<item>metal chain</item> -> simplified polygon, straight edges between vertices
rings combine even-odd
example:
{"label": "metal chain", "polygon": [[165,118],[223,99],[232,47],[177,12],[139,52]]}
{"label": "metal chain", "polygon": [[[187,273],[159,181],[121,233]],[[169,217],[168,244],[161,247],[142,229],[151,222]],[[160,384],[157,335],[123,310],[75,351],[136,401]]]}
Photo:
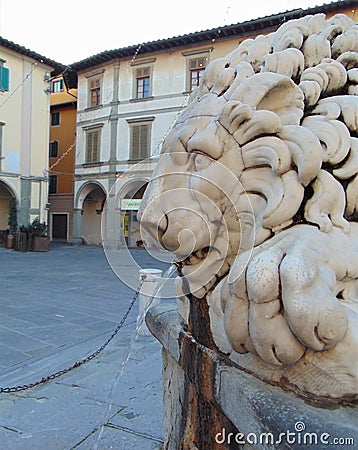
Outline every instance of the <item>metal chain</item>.
{"label": "metal chain", "polygon": [[23,391],[45,383],[49,381],[57,378],[86,363],[90,361],[100,354],[108,345],[118,333],[124,324],[137,299],[144,281],[144,277],[142,277],[140,283],[128,308],[128,309],[115,329],[112,334],[105,343],[96,350],[91,354],[83,359],[74,363],[73,365],[66,369],[61,370],[52,374],[42,378],[42,379],[32,383],[19,386],[9,387],[0,387],[0,393],[11,393]]}

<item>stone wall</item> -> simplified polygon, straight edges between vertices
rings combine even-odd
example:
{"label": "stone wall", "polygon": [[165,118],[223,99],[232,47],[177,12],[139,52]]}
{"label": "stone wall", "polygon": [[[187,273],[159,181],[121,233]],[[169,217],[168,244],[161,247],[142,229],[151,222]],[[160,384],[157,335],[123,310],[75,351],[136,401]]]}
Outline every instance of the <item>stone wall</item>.
{"label": "stone wall", "polygon": [[147,325],[153,334],[163,345],[163,379],[165,450],[226,449],[295,449],[299,448],[312,449],[332,448],[334,444],[340,448],[353,448],[352,442],[358,443],[357,415],[352,406],[336,406],[310,403],[279,387],[269,385],[241,369],[224,356],[209,349],[196,341],[181,325],[174,300],[172,304],[158,305],[150,309],[146,318]]}

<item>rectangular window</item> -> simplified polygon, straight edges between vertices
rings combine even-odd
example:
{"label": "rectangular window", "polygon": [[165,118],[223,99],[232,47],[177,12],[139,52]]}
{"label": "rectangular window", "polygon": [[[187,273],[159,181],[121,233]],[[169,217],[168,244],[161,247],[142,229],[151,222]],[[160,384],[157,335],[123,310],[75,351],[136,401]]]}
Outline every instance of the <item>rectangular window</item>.
{"label": "rectangular window", "polygon": [[203,73],[206,67],[206,59],[205,57],[201,57],[199,58],[191,59],[189,63],[190,77],[190,91],[191,91],[196,88],[199,84]]}
{"label": "rectangular window", "polygon": [[49,175],[49,194],[53,194],[57,192],[57,175]]}
{"label": "rectangular window", "polygon": [[57,93],[63,91],[64,87],[64,83],[63,79],[58,79],[60,80],[56,80],[52,81],[52,90],[51,88],[52,93]]}
{"label": "rectangular window", "polygon": [[150,69],[151,68],[148,67],[144,68],[138,68],[136,71],[136,98],[145,98],[149,97],[150,93]]}
{"label": "rectangular window", "polygon": [[89,103],[91,107],[97,106],[101,105],[100,104],[101,99],[100,78],[95,78],[97,79],[93,79],[89,80]]}
{"label": "rectangular window", "polygon": [[3,153],[3,128],[5,124],[4,122],[0,122],[0,173],[2,170],[2,162],[4,158]]}
{"label": "rectangular window", "polygon": [[132,125],[131,128],[130,156],[130,160],[140,160],[148,158],[150,155],[150,137],[151,125],[147,124],[141,124],[139,125]]}
{"label": "rectangular window", "polygon": [[99,130],[96,130],[92,131],[87,131],[86,134],[86,155],[85,162],[87,163],[98,162],[99,160],[99,154],[100,136],[100,132]]}
{"label": "rectangular window", "polygon": [[0,90],[3,91],[9,91],[9,69],[3,66],[0,66]]}
{"label": "rectangular window", "polygon": [[57,141],[53,141],[49,143],[49,157],[58,157],[58,152],[59,142]]}
{"label": "rectangular window", "polygon": [[56,126],[60,125],[60,112],[53,112],[51,115],[51,126]]}

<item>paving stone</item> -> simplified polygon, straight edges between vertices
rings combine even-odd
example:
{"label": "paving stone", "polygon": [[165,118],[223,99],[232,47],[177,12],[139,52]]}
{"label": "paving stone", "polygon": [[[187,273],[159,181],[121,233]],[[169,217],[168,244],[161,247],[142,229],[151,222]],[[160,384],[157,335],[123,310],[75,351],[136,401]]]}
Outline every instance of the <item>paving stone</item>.
{"label": "paving stone", "polygon": [[[0,450],[47,450],[92,449],[98,442],[98,449],[134,450],[160,450],[163,438],[161,370],[161,346],[153,337],[134,337],[138,308],[136,304],[124,325],[112,341],[96,358],[56,379],[19,393],[0,394]],[[69,367],[98,348],[109,338],[126,311],[135,291],[122,282],[111,269],[101,248],[55,245],[46,253],[22,253],[0,249],[1,282],[0,303],[2,314],[0,318],[0,387],[31,383],[55,371]],[[153,258],[139,248],[133,251],[142,268],[153,267]],[[121,270],[132,270],[130,276],[134,286],[139,277],[137,267],[127,263],[127,254],[123,253]],[[168,263],[155,263],[166,270]]]}

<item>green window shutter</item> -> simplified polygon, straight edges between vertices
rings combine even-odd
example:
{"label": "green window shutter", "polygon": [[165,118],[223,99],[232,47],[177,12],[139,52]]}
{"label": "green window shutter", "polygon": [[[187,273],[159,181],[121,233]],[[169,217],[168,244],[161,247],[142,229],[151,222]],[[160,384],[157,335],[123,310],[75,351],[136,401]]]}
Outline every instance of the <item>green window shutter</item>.
{"label": "green window shutter", "polygon": [[98,131],[94,131],[92,132],[88,132],[87,135],[87,141],[86,158],[86,162],[88,163],[93,162],[97,162],[99,158],[99,133]]}
{"label": "green window shutter", "polygon": [[92,135],[92,160],[93,162],[98,161],[98,132],[93,132]]}
{"label": "green window shutter", "polygon": [[140,139],[141,143],[140,148],[140,159],[144,159],[148,157],[148,125],[141,125],[140,128]]}
{"label": "green window shutter", "polygon": [[92,144],[92,135],[91,133],[87,133],[87,137],[86,154],[86,162],[91,162]]}
{"label": "green window shutter", "polygon": [[9,69],[5,67],[1,66],[0,69],[0,90],[5,91],[9,91]]}
{"label": "green window shutter", "polygon": [[138,159],[139,159],[140,145],[140,126],[133,126],[132,129],[132,140],[131,159],[135,160]]}
{"label": "green window shutter", "polygon": [[130,155],[130,159],[135,160],[140,160],[145,159],[149,157],[149,143],[150,133],[149,135],[150,127],[146,123],[141,125],[135,125],[131,127],[131,142]]}

